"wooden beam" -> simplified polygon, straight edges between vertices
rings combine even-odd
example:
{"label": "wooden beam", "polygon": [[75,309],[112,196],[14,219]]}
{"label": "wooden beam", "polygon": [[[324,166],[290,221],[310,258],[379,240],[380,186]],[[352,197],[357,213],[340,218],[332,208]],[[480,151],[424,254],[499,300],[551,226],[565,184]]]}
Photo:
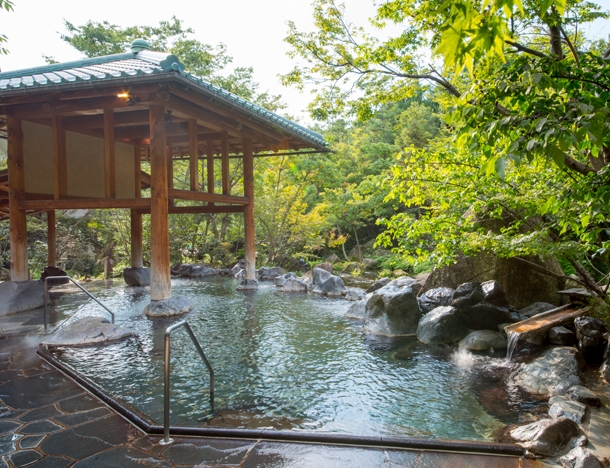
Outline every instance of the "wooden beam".
{"label": "wooden beam", "polygon": [[102,198],[100,199],[84,199],[40,200],[19,200],[17,203],[18,209],[23,210],[41,211],[54,210],[85,209],[125,209],[144,208],[149,207],[151,203],[149,198],[122,198],[108,199]]}
{"label": "wooden beam", "polygon": [[249,204],[249,199],[245,197],[231,196],[229,195],[213,194],[202,192],[194,192],[185,190],[171,189],[169,191],[169,198],[173,199],[197,201],[210,202],[233,204],[245,205]]}
{"label": "wooden beam", "polygon": [[48,253],[48,257],[47,266],[57,266],[57,254],[56,247],[57,249],[56,234],[56,215],[54,210],[50,210],[46,212],[47,214],[47,237]]}
{"label": "wooden beam", "polygon": [[114,128],[114,113],[112,109],[105,109],[103,114],[104,118],[104,157],[105,179],[105,194],[106,198],[116,198],[116,176],[115,153]]}
{"label": "wooden beam", "polygon": [[244,180],[244,196],[250,200],[249,204],[245,206],[244,215],[244,221],[245,273],[244,278],[247,280],[255,280],[256,261],[255,240],[254,205],[254,189],[253,160],[252,141],[248,138],[244,138],[243,143],[243,158]]}
{"label": "wooden beam", "polygon": [[[214,166],[214,160],[213,156],[214,152],[214,147],[213,142],[209,141],[207,147],[208,147],[207,152],[207,191],[210,195],[214,194],[215,189],[214,187],[215,183]],[[211,201],[208,205],[214,205]]]}
{"label": "wooden beam", "polygon": [[141,145],[134,145],[134,189],[135,187],[134,196],[136,198],[141,198],[142,181],[141,158]]}
{"label": "wooden beam", "polygon": [[[167,172],[168,190],[173,189],[174,185],[173,168],[172,149],[171,145],[166,145],[166,156]],[[174,204],[170,196],[170,200],[168,202],[170,206]]]}
{"label": "wooden beam", "polygon": [[189,161],[190,183],[190,191],[198,191],[199,187],[198,178],[198,160],[199,156],[198,141],[198,131],[196,119],[189,119]]}
{"label": "wooden beam", "polygon": [[[245,205],[215,205],[211,206],[207,205],[199,205],[197,206],[174,206],[169,208],[169,214],[189,214],[212,213],[243,213]],[[138,213],[143,214],[151,213],[149,209],[137,209]]]}
{"label": "wooden beam", "polygon": [[150,114],[151,156],[150,160],[151,172],[151,272],[150,294],[151,300],[163,300],[171,297],[171,284],[170,263],[168,210],[169,206],[168,191],[168,180],[166,156],[165,111],[164,106],[156,105],[150,105]]}
{"label": "wooden beam", "polygon": [[27,242],[27,228],[26,213],[18,208],[18,204],[23,198],[25,187],[23,147],[23,133],[21,120],[11,115],[7,115],[8,154],[8,180],[10,197],[9,204],[11,259],[11,281],[29,281]]}
{"label": "wooden beam", "polygon": [[230,194],[229,153],[229,148],[228,133],[223,131],[221,134],[221,165],[222,169],[221,173],[222,179],[222,190],[224,195],[228,195]]}
{"label": "wooden beam", "polygon": [[63,127],[62,116],[55,114],[52,118],[53,171],[54,189],[54,195],[55,199],[65,198],[67,194],[67,166],[66,143],[66,137],[65,130]]}

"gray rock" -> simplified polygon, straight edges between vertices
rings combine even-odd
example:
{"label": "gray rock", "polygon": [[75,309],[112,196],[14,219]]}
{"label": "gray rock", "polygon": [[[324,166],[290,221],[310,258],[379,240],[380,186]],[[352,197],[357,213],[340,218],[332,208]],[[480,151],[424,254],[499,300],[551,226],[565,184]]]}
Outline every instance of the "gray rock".
{"label": "gray rock", "polygon": [[527,318],[530,318],[541,313],[542,313],[553,309],[557,307],[547,302],[534,302],[526,307],[519,310],[519,314]]}
{"label": "gray rock", "polygon": [[360,320],[364,319],[366,312],[366,304],[367,300],[363,299],[352,304],[346,313],[346,317]]}
{"label": "gray rock", "polygon": [[578,437],[581,433],[579,426],[573,420],[566,418],[556,418],[554,419],[543,419],[527,425],[518,427],[510,432],[511,437],[534,454],[545,456],[553,456],[559,453],[567,447],[573,437]]}
{"label": "gray rock", "polygon": [[275,286],[279,287],[283,287],[287,279],[285,276],[279,276],[274,279],[274,282]]}
{"label": "gray rock", "polygon": [[321,294],[329,296],[341,296],[345,294],[347,290],[343,281],[340,277],[332,275],[325,282],[320,285],[316,285],[313,290],[314,293]]}
{"label": "gray rock", "polygon": [[331,265],[339,261],[340,260],[338,256],[334,254],[331,255],[325,259],[325,263],[330,263]]}
{"label": "gray rock", "polygon": [[327,262],[324,262],[319,264],[314,268],[319,268],[325,270],[330,273],[332,274],[333,272],[333,267],[331,263]]}
{"label": "gray rock", "polygon": [[54,347],[64,346],[71,347],[81,347],[101,344],[120,340],[129,337],[133,335],[132,331],[111,323],[107,319],[100,317],[86,317],[75,321],[61,328],[50,336],[48,339],[41,343],[41,346]]}
{"label": "gray rock", "polygon": [[366,297],[366,293],[363,289],[355,287],[347,287],[346,290],[345,299],[349,301],[359,301]]}
{"label": "gray rock", "polygon": [[546,350],[539,356],[531,362],[522,365],[517,371],[513,377],[514,382],[519,386],[532,393],[547,396],[564,394],[571,387],[582,383],[578,375],[580,366],[578,358],[578,349],[570,347],[553,347]]}
{"label": "gray rock", "polygon": [[165,316],[171,316],[183,314],[190,311],[193,307],[189,299],[184,296],[176,296],[164,300],[152,301],[145,307],[144,314],[150,317]]}
{"label": "gray rock", "polygon": [[233,275],[235,279],[243,279],[245,276],[245,271],[244,269],[240,269],[238,272]]}
{"label": "gray rock", "polygon": [[593,392],[587,388],[581,385],[577,385],[569,388],[567,392],[567,396],[573,400],[584,404],[597,407],[601,407],[601,401],[599,397]]}
{"label": "gray rock", "polygon": [[459,342],[459,347],[464,348],[470,351],[487,351],[491,349],[498,350],[507,349],[507,340],[498,333],[490,330],[478,330],[469,334]]}
{"label": "gray rock", "polygon": [[241,283],[235,289],[239,291],[256,290],[258,289],[258,284],[257,280],[253,279],[242,279]]}
{"label": "gray rock", "polygon": [[602,464],[592,452],[582,447],[578,446],[573,449],[557,461],[565,468],[602,468]]}
{"label": "gray rock", "polygon": [[286,272],[283,268],[279,267],[273,267],[269,268],[265,267],[261,267],[257,272],[257,276],[258,280],[266,281],[273,280],[278,277],[282,276],[286,274]]}
{"label": "gray rock", "polygon": [[306,283],[300,279],[294,278],[288,278],[282,287],[282,291],[289,292],[306,292],[308,288]]}
{"label": "gray rock", "polygon": [[604,336],[608,331],[603,322],[596,318],[586,316],[584,317],[579,317],[574,320],[574,324],[576,329],[576,335],[578,342],[578,346],[586,361],[597,365],[602,364],[608,341]]}
{"label": "gray rock", "polygon": [[419,304],[423,313],[427,313],[440,306],[449,306],[451,304],[455,290],[450,288],[442,287],[431,289],[427,291],[419,297]]}
{"label": "gray rock", "polygon": [[124,269],[123,274],[124,279],[126,283],[130,286],[150,286],[150,268],[135,267],[131,267]]}
{"label": "gray rock", "polygon": [[415,333],[422,314],[417,301],[417,294],[421,287],[414,278],[402,277],[390,282],[385,286],[374,292],[367,302],[366,307],[366,313],[362,330],[367,333],[386,335],[402,335]]}
{"label": "gray rock", "polygon": [[0,283],[0,316],[7,315],[44,306],[44,286],[41,280],[36,281],[25,281],[21,282],[7,281]]}
{"label": "gray rock", "polygon": [[467,335],[469,331],[465,325],[457,309],[451,306],[442,306],[437,308],[423,316],[417,327],[417,336],[420,341],[427,344],[446,344],[459,341]]}
{"label": "gray rock", "polygon": [[385,277],[379,279],[372,284],[366,291],[366,293],[371,293],[385,286],[392,281],[391,280],[390,278]]}
{"label": "gray rock", "polygon": [[206,264],[178,264],[171,267],[171,274],[175,276],[185,277],[190,278],[199,278],[216,275],[217,275],[219,271]]}
{"label": "gray rock", "polygon": [[549,400],[550,406],[548,413],[552,418],[566,417],[580,424],[584,419],[586,412],[586,405],[582,403],[572,400],[564,396],[554,396]]}
{"label": "gray rock", "polygon": [[573,346],[576,341],[576,337],[575,333],[568,329],[562,326],[557,326],[559,327],[554,327],[549,330],[548,339],[550,344],[565,346]]}
{"label": "gray rock", "polygon": [[332,275],[331,273],[323,269],[319,268],[314,268],[310,271],[312,271],[312,282],[314,286],[317,286],[321,285],[329,279]]}

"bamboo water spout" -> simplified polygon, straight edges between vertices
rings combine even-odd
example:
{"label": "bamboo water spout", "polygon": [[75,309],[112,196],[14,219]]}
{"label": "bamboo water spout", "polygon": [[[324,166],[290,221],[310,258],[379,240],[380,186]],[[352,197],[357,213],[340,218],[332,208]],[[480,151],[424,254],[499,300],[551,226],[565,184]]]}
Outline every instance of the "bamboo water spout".
{"label": "bamboo water spout", "polygon": [[543,344],[546,334],[551,328],[568,324],[578,317],[586,314],[589,310],[589,308],[580,309],[571,303],[536,315],[526,320],[509,325],[504,328],[508,338],[507,357],[507,361],[511,360],[519,342],[524,341],[533,345],[539,345]]}

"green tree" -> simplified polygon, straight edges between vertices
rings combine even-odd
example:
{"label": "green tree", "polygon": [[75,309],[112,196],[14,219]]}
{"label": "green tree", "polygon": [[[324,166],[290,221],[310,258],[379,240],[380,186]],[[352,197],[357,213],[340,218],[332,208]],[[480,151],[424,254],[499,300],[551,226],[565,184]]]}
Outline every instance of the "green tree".
{"label": "green tree", "polygon": [[[10,12],[14,10],[14,5],[12,1],[10,0],[0,0],[0,10],[4,9],[6,12]],[[8,39],[6,35],[2,34],[0,34],[0,55],[5,55],[9,53],[9,52],[3,45]]]}

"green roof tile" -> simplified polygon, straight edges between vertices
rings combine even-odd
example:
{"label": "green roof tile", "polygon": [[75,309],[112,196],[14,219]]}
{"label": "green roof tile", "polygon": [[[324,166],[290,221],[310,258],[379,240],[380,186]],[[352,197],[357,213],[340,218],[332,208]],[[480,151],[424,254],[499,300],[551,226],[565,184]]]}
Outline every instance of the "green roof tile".
{"label": "green roof tile", "polygon": [[246,114],[280,128],[313,144],[319,148],[327,148],[328,144],[321,135],[223,89],[187,72],[177,56],[165,53],[150,51],[147,41],[137,40],[132,43],[132,52],[117,54],[0,73],[0,96],[33,88],[38,92],[47,87],[69,87],[79,83],[94,81],[105,81],[120,80],[127,83],[132,78],[135,82],[141,76],[175,73],[185,78],[194,85],[194,89],[222,103],[240,110]]}

